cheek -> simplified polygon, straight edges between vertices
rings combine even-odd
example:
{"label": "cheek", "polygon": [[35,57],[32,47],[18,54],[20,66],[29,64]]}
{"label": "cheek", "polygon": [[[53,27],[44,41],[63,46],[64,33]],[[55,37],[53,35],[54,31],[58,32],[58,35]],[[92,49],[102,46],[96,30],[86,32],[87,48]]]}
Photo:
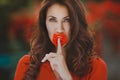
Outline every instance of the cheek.
{"label": "cheek", "polygon": [[48,35],[51,41],[51,39],[53,34],[52,31],[53,33],[53,28],[50,27],[52,27],[50,23],[48,22],[46,22],[46,27],[48,34]]}
{"label": "cheek", "polygon": [[68,24],[66,24],[64,28],[65,29],[65,33],[68,38],[69,39],[71,31],[70,29],[70,25]]}
{"label": "cheek", "polygon": [[52,29],[50,29],[49,28],[48,33],[50,39],[51,41],[54,33]]}

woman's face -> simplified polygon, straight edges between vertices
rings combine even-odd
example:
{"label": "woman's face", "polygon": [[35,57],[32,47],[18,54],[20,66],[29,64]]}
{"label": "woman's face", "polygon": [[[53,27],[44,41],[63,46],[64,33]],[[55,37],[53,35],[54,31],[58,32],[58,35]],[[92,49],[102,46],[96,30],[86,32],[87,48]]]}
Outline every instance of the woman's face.
{"label": "woman's face", "polygon": [[70,19],[67,7],[59,4],[55,4],[53,5],[52,6],[48,8],[46,16],[46,26],[50,40],[52,41],[53,37],[54,34],[58,34],[61,33],[65,35],[66,35],[68,41],[70,37]]}

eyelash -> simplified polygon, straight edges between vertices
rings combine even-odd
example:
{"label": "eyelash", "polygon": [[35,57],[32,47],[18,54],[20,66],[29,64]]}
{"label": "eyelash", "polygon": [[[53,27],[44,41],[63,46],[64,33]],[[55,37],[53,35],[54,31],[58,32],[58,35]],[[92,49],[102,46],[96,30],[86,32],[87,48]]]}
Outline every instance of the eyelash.
{"label": "eyelash", "polygon": [[[64,19],[63,23],[64,22],[70,22],[70,20],[71,19],[68,18]],[[48,20],[51,22],[58,22],[54,19],[52,18]]]}
{"label": "eyelash", "polygon": [[66,22],[70,22],[70,20],[71,19],[67,18],[63,21]]}
{"label": "eyelash", "polygon": [[52,18],[48,20],[51,22],[56,22],[56,20]]}

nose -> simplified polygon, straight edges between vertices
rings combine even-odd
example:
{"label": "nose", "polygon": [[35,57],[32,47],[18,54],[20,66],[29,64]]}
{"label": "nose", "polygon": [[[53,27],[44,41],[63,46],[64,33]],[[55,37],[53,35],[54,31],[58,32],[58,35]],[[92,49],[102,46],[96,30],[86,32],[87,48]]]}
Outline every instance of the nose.
{"label": "nose", "polygon": [[60,24],[59,22],[56,30],[57,33],[63,33],[64,30],[62,22]]}

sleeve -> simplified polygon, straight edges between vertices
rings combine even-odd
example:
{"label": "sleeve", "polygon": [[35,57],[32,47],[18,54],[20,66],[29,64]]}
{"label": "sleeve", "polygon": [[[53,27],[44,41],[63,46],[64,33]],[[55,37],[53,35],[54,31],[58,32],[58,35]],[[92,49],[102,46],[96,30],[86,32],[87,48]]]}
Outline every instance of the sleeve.
{"label": "sleeve", "polygon": [[28,55],[24,55],[19,61],[17,65],[16,72],[15,70],[14,80],[22,80],[24,76],[26,71],[27,71],[30,61],[30,56]]}
{"label": "sleeve", "polygon": [[89,80],[107,80],[107,67],[104,61],[100,58],[97,58],[93,60],[93,69],[89,77]]}

